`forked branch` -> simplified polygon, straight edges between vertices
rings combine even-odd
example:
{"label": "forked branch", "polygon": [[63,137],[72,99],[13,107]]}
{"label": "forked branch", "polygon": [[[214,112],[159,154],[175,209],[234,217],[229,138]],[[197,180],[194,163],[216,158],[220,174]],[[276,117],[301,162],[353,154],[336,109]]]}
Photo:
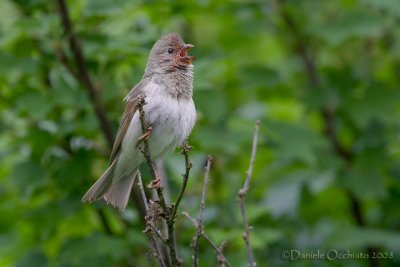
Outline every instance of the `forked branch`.
{"label": "forked branch", "polygon": [[[203,238],[212,246],[215,251],[217,255],[217,260],[220,267],[231,267],[231,265],[226,258],[223,252],[223,249],[225,245],[225,241],[219,246],[205,233],[204,228],[201,233],[201,237],[205,237]],[[189,222],[191,222],[196,229],[200,228],[199,227],[197,220],[193,218],[186,212],[182,212],[182,213],[186,218]]]}
{"label": "forked branch", "polygon": [[147,215],[146,216],[146,227],[145,232],[149,234],[151,241],[153,252],[154,257],[159,261],[161,267],[166,267],[162,256],[161,253],[160,249],[156,240],[156,236],[160,237],[160,239],[163,239],[160,232],[159,231],[154,225],[152,215],[151,217],[151,212],[149,208],[148,201],[145,193],[141,176],[140,172],[138,171],[137,173],[138,185],[140,189],[142,198],[143,200]]}
{"label": "forked branch", "polygon": [[207,241],[214,249],[217,255],[217,259],[219,266],[223,267],[226,266],[230,267],[230,265],[223,253],[223,249],[225,245],[225,241],[218,247],[204,231],[203,219],[203,215],[205,207],[205,202],[208,188],[209,180],[209,175],[212,161],[212,157],[213,156],[209,155],[205,169],[204,182],[202,195],[200,207],[200,212],[197,220],[193,219],[187,212],[181,212],[187,219],[189,221],[195,226],[196,230],[195,234],[192,241],[193,253],[193,267],[199,267],[198,252],[199,239],[202,237],[207,240]]}

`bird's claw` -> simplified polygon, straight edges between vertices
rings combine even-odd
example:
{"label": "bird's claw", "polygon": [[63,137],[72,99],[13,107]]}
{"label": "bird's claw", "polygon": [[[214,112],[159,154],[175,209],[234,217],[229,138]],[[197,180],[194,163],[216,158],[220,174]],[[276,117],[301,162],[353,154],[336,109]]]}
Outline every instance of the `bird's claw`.
{"label": "bird's claw", "polygon": [[137,146],[142,142],[146,140],[148,140],[152,133],[152,129],[153,130],[151,126],[149,126],[144,134],[137,139]]}
{"label": "bird's claw", "polygon": [[153,180],[146,186],[150,189],[157,189],[161,188],[161,182],[160,178],[157,178]]}

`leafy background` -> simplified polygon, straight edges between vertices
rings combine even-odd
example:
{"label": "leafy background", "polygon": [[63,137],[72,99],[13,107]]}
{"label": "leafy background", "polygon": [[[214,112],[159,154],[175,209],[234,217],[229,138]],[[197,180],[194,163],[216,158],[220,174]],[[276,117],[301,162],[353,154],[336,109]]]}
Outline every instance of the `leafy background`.
{"label": "leafy background", "polygon": [[[246,266],[247,259],[241,235],[242,227],[237,198],[249,162],[253,127],[256,118],[262,121],[257,158],[247,203],[250,224],[254,227],[251,238],[258,266],[398,266],[400,262],[400,101],[400,2],[391,0],[354,0],[320,1],[316,0],[254,1],[130,1],[85,0],[67,2],[75,31],[79,37],[89,72],[115,135],[124,106],[121,101],[133,85],[140,80],[151,46],[164,32],[175,31],[181,33],[186,41],[195,44],[195,88],[194,97],[198,112],[198,121],[190,139],[194,168],[181,209],[197,216],[202,186],[203,167],[208,153],[214,156],[205,217],[206,232],[217,242],[228,241],[224,253],[234,266]],[[149,255],[149,242],[142,232],[144,228],[134,204],[121,214],[102,203],[92,205],[80,203],[80,198],[108,165],[108,145],[90,99],[84,87],[68,68],[77,70],[62,27],[56,1],[36,0],[1,0],[0,5],[0,163],[0,266],[33,267],[58,266],[152,266],[156,263]],[[374,249],[383,253],[393,253],[393,258],[384,260],[304,260],[290,261],[281,259],[282,251],[293,249],[308,251],[348,250],[358,253]],[[176,151],[163,161],[171,195],[176,196],[184,166],[182,158]],[[187,267],[191,261],[190,241],[195,229],[180,216],[177,225],[179,251]],[[200,266],[216,266],[215,253],[203,240],[200,244]],[[144,172],[147,182],[150,176]]]}

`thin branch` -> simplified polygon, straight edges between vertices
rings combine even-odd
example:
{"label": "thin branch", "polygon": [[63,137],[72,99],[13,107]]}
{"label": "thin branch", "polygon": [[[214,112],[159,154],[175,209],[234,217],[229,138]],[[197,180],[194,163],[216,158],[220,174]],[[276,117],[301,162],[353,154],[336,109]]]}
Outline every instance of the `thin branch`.
{"label": "thin branch", "polygon": [[258,136],[260,121],[256,121],[253,139],[251,156],[249,168],[247,172],[246,171],[246,176],[245,181],[243,187],[239,191],[239,201],[240,209],[244,226],[243,238],[245,242],[249,261],[248,267],[255,267],[256,265],[251,245],[250,238],[250,227],[248,222],[246,210],[245,205],[245,198],[247,194],[249,189],[251,176],[252,174],[255,161],[257,146]]}
{"label": "thin branch", "polygon": [[[155,179],[157,179],[157,175],[155,171],[153,160],[151,159],[148,141],[147,139],[143,139],[144,148],[141,151],[145,157],[148,166],[150,170],[151,176]],[[145,113],[143,107],[146,103],[144,98],[142,97],[138,99],[138,106],[139,114],[141,125],[141,129],[143,133],[145,133],[147,128],[145,121]],[[169,214],[169,209],[166,204],[162,189],[161,187],[157,188],[156,189],[156,190],[159,200],[161,206],[165,215]]]}
{"label": "thin branch", "polygon": [[[226,267],[231,267],[231,265],[224,255],[223,253],[223,249],[225,245],[225,241],[219,246],[215,244],[215,242],[206,234],[204,230],[201,232],[201,236],[212,246],[215,251],[217,255],[217,259],[220,266],[223,267],[228,266]],[[196,220],[190,216],[187,212],[182,212],[182,213],[187,220],[193,224],[196,229],[200,228],[199,227],[197,220]]]}
{"label": "thin branch", "polygon": [[185,173],[181,176],[183,176],[183,181],[182,186],[179,193],[172,212],[171,220],[175,220],[178,208],[184,193],[186,189],[189,177],[190,171],[192,167],[192,163],[189,159],[189,152],[191,151],[192,147],[188,145],[186,141],[182,147],[182,152],[180,152],[184,155],[185,161]]}
{"label": "thin branch", "polygon": [[[160,183],[163,188],[164,200],[165,198],[166,203],[170,203],[171,199],[171,197],[167,174],[165,169],[164,162],[161,158],[155,162],[155,168],[157,171],[158,176],[160,179]],[[163,237],[167,236],[168,232],[167,231],[167,225],[164,220],[161,225],[157,225],[157,229],[158,228],[160,233]],[[163,256],[164,259],[169,262],[169,254],[168,247],[166,246],[161,246],[161,252]],[[155,190],[152,190],[151,195],[151,199],[155,199],[157,198],[157,194]],[[166,238],[163,238],[165,239],[161,241],[165,244],[165,242]]]}
{"label": "thin branch", "polygon": [[165,244],[167,245],[167,240],[162,234],[160,230],[156,228],[156,227],[153,223],[149,222],[148,225],[150,228],[150,230],[154,232],[154,233],[159,239],[160,240]]}
{"label": "thin branch", "polygon": [[[157,242],[155,237],[153,233],[158,234],[160,234],[158,229],[156,229],[150,219],[145,221],[148,222],[148,226],[152,227],[153,231],[149,231],[150,233],[151,244],[153,248],[153,254],[155,257],[159,262],[161,267],[166,267],[165,263],[164,262]],[[136,175],[137,175],[138,183],[139,189],[140,187],[141,194],[145,208],[147,213],[149,213],[149,208],[147,198],[145,193],[141,176],[140,172],[138,171]],[[162,239],[162,235],[160,238]]]}
{"label": "thin branch", "polygon": [[[176,212],[177,208],[185,190],[191,166],[191,164],[188,158],[189,146],[182,151],[185,156],[186,170],[184,177],[184,183],[180,192],[177,203],[172,209],[167,206],[163,192],[163,187],[156,187],[157,194],[162,211],[161,217],[164,219],[167,225],[168,236],[166,241],[173,266],[181,266],[182,260],[178,258],[175,245],[175,241],[174,228]],[[154,165],[150,155],[148,141],[145,137],[142,141],[145,147],[140,149],[146,159],[147,164],[150,168],[150,172],[154,180],[157,180],[157,175],[155,171]],[[145,113],[143,107],[146,103],[144,97],[139,97],[138,102],[139,117],[140,119],[142,132],[145,133],[148,127],[145,121]]]}
{"label": "thin branch", "polygon": [[198,267],[198,247],[199,239],[202,234],[204,230],[203,219],[203,212],[204,214],[206,196],[208,188],[209,181],[209,177],[210,169],[212,161],[212,156],[210,155],[209,154],[205,168],[204,183],[200,208],[200,212],[197,221],[196,233],[193,238],[193,252],[194,250],[193,259],[193,263],[194,267]]}
{"label": "thin branch", "polygon": [[[166,220],[168,232],[168,241],[170,248],[171,246],[175,247],[176,242],[175,238],[174,229],[175,222],[177,215],[178,208],[183,196],[187,186],[189,178],[190,171],[192,167],[192,163],[189,159],[189,153],[192,148],[186,141],[182,147],[182,153],[185,159],[185,173],[182,175],[183,177],[182,185],[179,193],[177,199],[173,205],[172,211],[170,215]],[[173,253],[169,253],[171,254],[172,262],[174,266],[180,266],[182,263],[181,259],[178,258],[174,248]]]}
{"label": "thin branch", "polygon": [[98,90],[91,79],[89,73],[83,53],[78,39],[76,35],[73,30],[73,25],[70,18],[68,9],[66,5],[65,0],[57,0],[59,8],[59,11],[64,32],[68,40],[69,46],[73,54],[78,72],[79,81],[85,88],[94,107],[96,114],[101,126],[104,135],[111,151],[113,144],[113,133],[111,125],[108,119],[106,114],[105,109],[100,100],[98,94]]}
{"label": "thin branch", "polygon": [[203,189],[201,202],[200,207],[200,213],[198,219],[198,223],[202,224],[203,222],[203,215],[205,207],[205,202],[208,189],[209,181],[209,176],[211,165],[213,159],[211,155],[208,155],[207,162],[205,169],[204,184]]}

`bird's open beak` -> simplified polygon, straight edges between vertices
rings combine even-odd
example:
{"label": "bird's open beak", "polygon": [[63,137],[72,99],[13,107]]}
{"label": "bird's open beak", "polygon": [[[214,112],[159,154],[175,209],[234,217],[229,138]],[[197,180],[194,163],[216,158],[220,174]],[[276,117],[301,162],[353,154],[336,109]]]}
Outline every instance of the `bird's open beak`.
{"label": "bird's open beak", "polygon": [[196,59],[194,58],[196,57],[187,55],[187,53],[190,49],[194,47],[194,45],[190,44],[185,44],[181,49],[180,54],[179,52],[180,60],[183,62],[187,64],[189,64],[193,61]]}

